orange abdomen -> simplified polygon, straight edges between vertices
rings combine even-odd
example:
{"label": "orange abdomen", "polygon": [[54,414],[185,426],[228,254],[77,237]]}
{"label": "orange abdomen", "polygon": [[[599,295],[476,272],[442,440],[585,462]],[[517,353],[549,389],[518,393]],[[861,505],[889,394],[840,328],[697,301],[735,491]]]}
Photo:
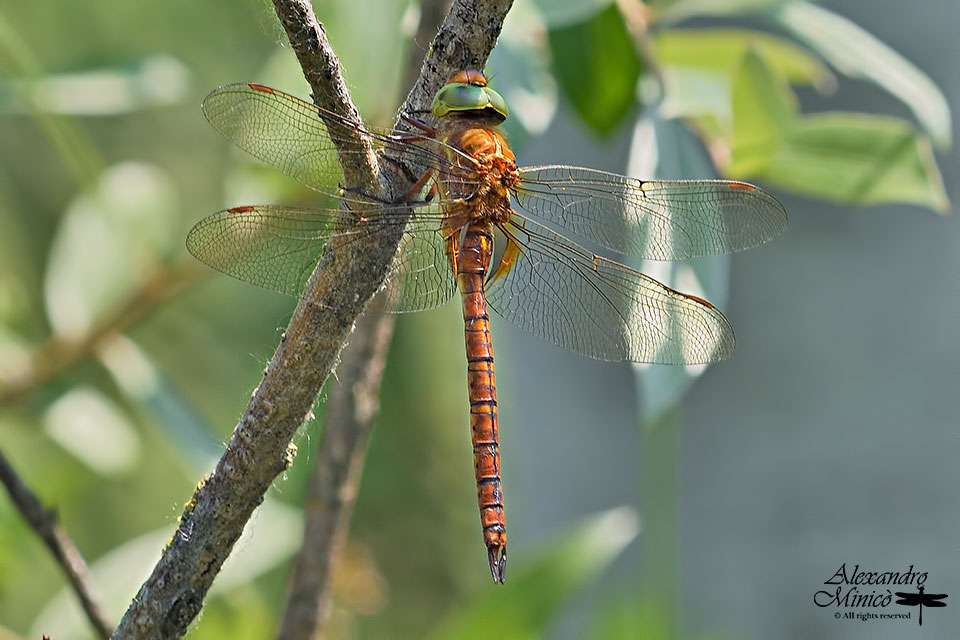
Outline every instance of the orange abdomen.
{"label": "orange abdomen", "polygon": [[492,575],[495,581],[503,583],[506,555],[506,529],[501,487],[496,391],[492,345],[489,328],[489,320],[483,286],[491,262],[493,241],[492,228],[489,224],[471,223],[464,234],[457,260],[458,285],[461,292],[465,330],[471,432],[480,517]]}

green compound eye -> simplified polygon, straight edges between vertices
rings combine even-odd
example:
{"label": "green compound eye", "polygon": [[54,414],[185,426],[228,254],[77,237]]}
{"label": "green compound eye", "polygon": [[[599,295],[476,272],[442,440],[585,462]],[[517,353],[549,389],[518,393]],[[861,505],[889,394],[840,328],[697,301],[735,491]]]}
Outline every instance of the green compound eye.
{"label": "green compound eye", "polygon": [[432,111],[436,117],[443,117],[452,112],[476,111],[488,109],[499,115],[501,119],[506,119],[508,112],[506,102],[500,94],[490,88],[461,83],[451,83],[444,86],[437,94],[432,105]]}

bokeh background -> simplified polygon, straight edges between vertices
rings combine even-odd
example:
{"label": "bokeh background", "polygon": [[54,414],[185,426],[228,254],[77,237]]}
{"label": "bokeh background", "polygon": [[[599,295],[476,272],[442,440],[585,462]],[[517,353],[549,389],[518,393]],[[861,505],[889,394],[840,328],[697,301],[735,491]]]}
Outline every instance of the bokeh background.
{"label": "bokeh background", "polygon": [[[494,319],[510,556],[507,586],[492,588],[478,530],[469,445],[461,320],[456,305],[399,318],[348,546],[336,582],[330,637],[468,637],[493,633],[513,637],[948,637],[958,626],[960,512],[956,508],[960,371],[960,222],[947,214],[958,196],[949,108],[960,100],[955,2],[657,2],[518,2],[487,70],[512,108],[509,132],[523,164],[564,162],[645,176],[746,178],[763,185],[784,202],[791,220],[784,236],[749,252],[690,265],[643,265],[648,273],[718,303],[738,332],[735,357],[703,371],[594,362],[560,350]],[[257,203],[324,204],[317,196],[229,147],[203,119],[198,104],[210,89],[232,81],[260,81],[306,97],[309,92],[267,2],[20,3],[0,1],[0,448],[75,537],[117,619],[156,560],[195,484],[213,467],[296,302],[204,270],[183,249],[183,237],[196,220],[226,206]],[[301,430],[298,459],[258,511],[190,633],[193,638],[265,638],[275,633],[291,561],[299,543],[302,501],[323,415],[323,394],[314,419]],[[354,97],[368,121],[387,126],[401,100],[417,19],[417,2],[314,2],[343,63]],[[85,624],[56,566],[5,497],[0,500],[0,637],[87,638]],[[869,571],[927,571],[927,591],[950,594],[947,609],[925,610],[924,621],[836,620],[837,607],[816,607],[814,595],[843,564]],[[637,26],[650,28],[637,55]]]}

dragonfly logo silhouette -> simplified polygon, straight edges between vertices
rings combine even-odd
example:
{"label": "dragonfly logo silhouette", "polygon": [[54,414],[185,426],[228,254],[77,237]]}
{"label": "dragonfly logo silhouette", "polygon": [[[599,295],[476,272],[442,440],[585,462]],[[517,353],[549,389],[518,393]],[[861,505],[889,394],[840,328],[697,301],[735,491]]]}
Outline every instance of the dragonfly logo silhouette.
{"label": "dragonfly logo silhouette", "polygon": [[941,600],[947,597],[947,594],[925,594],[923,586],[918,586],[918,593],[895,592],[895,595],[900,598],[895,603],[907,606],[919,606],[919,625],[922,626],[922,610],[924,606],[929,608],[946,607],[946,603]]}

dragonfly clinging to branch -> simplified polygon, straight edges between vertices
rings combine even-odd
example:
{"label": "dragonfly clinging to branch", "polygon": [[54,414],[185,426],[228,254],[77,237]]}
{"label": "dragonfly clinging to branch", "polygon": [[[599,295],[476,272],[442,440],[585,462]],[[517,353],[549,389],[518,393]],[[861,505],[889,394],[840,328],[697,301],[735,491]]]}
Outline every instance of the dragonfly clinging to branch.
{"label": "dragonfly clinging to branch", "polygon": [[[221,211],[199,222],[188,235],[187,246],[196,258],[216,269],[257,285],[299,297],[327,242],[390,232],[403,237],[388,286],[394,311],[406,312],[436,307],[460,292],[465,328],[471,430],[480,516],[493,580],[503,583],[507,548],[500,466],[496,385],[488,306],[529,332],[566,349],[601,360],[680,364],[710,363],[728,357],[734,349],[734,334],[724,315],[704,299],[672,289],[634,269],[589,251],[568,236],[623,254],[658,260],[675,260],[741,250],[766,242],[784,230],[787,215],[776,199],[751,184],[723,180],[649,181],[581,167],[562,165],[520,167],[498,126],[509,115],[506,103],[479,71],[460,71],[437,93],[431,109],[440,124],[435,128],[408,118],[418,134],[379,132],[262,84],[239,84],[220,87],[207,97],[202,107],[211,124],[242,149],[314,189],[348,199],[341,209],[298,208],[275,205],[243,206]],[[359,196],[336,187],[340,174],[335,144],[352,137],[359,131],[370,137],[384,157],[421,168],[407,202],[375,205],[365,198],[362,216],[350,210],[350,199]]]}

